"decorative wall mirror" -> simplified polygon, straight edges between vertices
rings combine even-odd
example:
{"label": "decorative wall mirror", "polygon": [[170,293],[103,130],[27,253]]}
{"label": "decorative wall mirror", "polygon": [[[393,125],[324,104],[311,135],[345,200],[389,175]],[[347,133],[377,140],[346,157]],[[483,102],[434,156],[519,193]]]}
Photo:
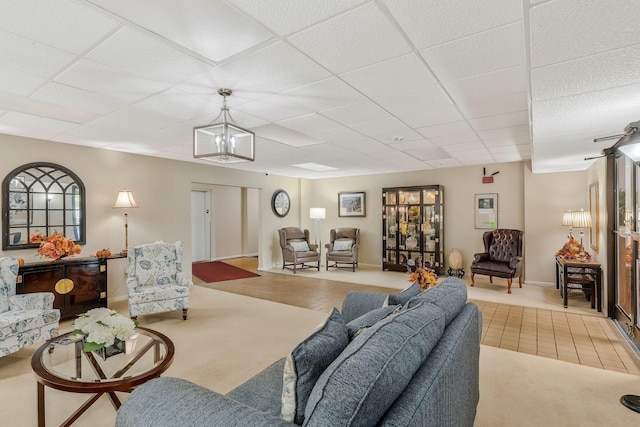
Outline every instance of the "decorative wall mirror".
{"label": "decorative wall mirror", "polygon": [[56,232],[60,233],[80,244],[84,244],[86,240],[85,188],[79,177],[67,168],[51,163],[38,162],[24,165],[15,169],[6,176],[2,183],[2,250],[9,250],[39,247],[38,236],[48,236]]}

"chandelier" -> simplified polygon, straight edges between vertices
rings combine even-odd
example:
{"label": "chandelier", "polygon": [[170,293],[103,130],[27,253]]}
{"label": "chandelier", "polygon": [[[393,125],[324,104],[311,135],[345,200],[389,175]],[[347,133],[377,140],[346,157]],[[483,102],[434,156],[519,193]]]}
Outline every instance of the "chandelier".
{"label": "chandelier", "polygon": [[[222,88],[217,91],[223,98],[223,104],[220,112],[210,125],[203,126],[194,128],[194,158],[199,158],[215,162],[228,164],[255,160],[255,134],[234,124],[229,122],[229,120],[233,121],[230,115],[226,98],[232,94],[233,90]],[[215,123],[219,118],[223,118],[221,122]]]}

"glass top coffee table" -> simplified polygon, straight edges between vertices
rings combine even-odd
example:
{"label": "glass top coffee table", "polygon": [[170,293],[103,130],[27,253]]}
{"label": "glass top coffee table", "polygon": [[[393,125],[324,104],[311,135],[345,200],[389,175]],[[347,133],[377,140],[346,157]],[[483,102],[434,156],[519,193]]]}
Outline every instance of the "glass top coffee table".
{"label": "glass top coffee table", "polygon": [[82,351],[83,342],[70,332],[51,339],[41,346],[33,355],[31,365],[37,380],[38,416],[38,426],[45,426],[45,386],[64,391],[76,393],[94,393],[95,395],[88,400],[65,421],[61,426],[69,426],[106,392],[116,410],[122,405],[115,392],[130,392],[136,387],[153,378],[159,377],[171,365],[175,350],[172,341],[163,334],[147,328],[137,327],[135,336],[125,342],[125,352],[111,356],[105,359],[92,352],[86,353]]}

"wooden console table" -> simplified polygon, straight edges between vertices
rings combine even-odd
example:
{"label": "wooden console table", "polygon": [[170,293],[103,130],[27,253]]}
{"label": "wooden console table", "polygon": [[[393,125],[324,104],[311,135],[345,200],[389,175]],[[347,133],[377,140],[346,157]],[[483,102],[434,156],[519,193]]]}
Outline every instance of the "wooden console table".
{"label": "wooden console table", "polygon": [[584,278],[594,281],[594,291],[595,295],[591,295],[591,298],[595,298],[598,312],[602,312],[602,302],[601,298],[602,290],[602,279],[601,264],[590,262],[583,262],[567,259],[560,256],[556,256],[556,288],[561,290],[563,298],[563,302],[565,309],[567,306],[568,283],[571,282],[570,276],[579,277],[578,282]]}
{"label": "wooden console table", "polygon": [[109,258],[86,257],[82,258],[72,258],[55,261],[46,261],[27,264],[20,266],[16,285],[16,293],[21,294],[37,292],[53,292],[55,298],[53,307],[61,310],[61,319],[70,318],[94,308],[107,306],[107,260],[122,257],[117,255]]}

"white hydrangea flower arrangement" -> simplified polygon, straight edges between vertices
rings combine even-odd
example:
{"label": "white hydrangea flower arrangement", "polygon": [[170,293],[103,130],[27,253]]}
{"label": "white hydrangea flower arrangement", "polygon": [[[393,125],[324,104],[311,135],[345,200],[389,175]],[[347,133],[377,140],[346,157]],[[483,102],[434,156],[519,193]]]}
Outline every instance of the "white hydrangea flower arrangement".
{"label": "white hydrangea flower arrangement", "polygon": [[98,350],[104,347],[108,347],[113,345],[116,339],[124,341],[130,338],[134,335],[134,330],[138,322],[124,316],[111,309],[101,307],[92,309],[81,315],[74,321],[74,329],[73,333],[85,336],[85,342],[83,348],[83,352],[88,352]]}

